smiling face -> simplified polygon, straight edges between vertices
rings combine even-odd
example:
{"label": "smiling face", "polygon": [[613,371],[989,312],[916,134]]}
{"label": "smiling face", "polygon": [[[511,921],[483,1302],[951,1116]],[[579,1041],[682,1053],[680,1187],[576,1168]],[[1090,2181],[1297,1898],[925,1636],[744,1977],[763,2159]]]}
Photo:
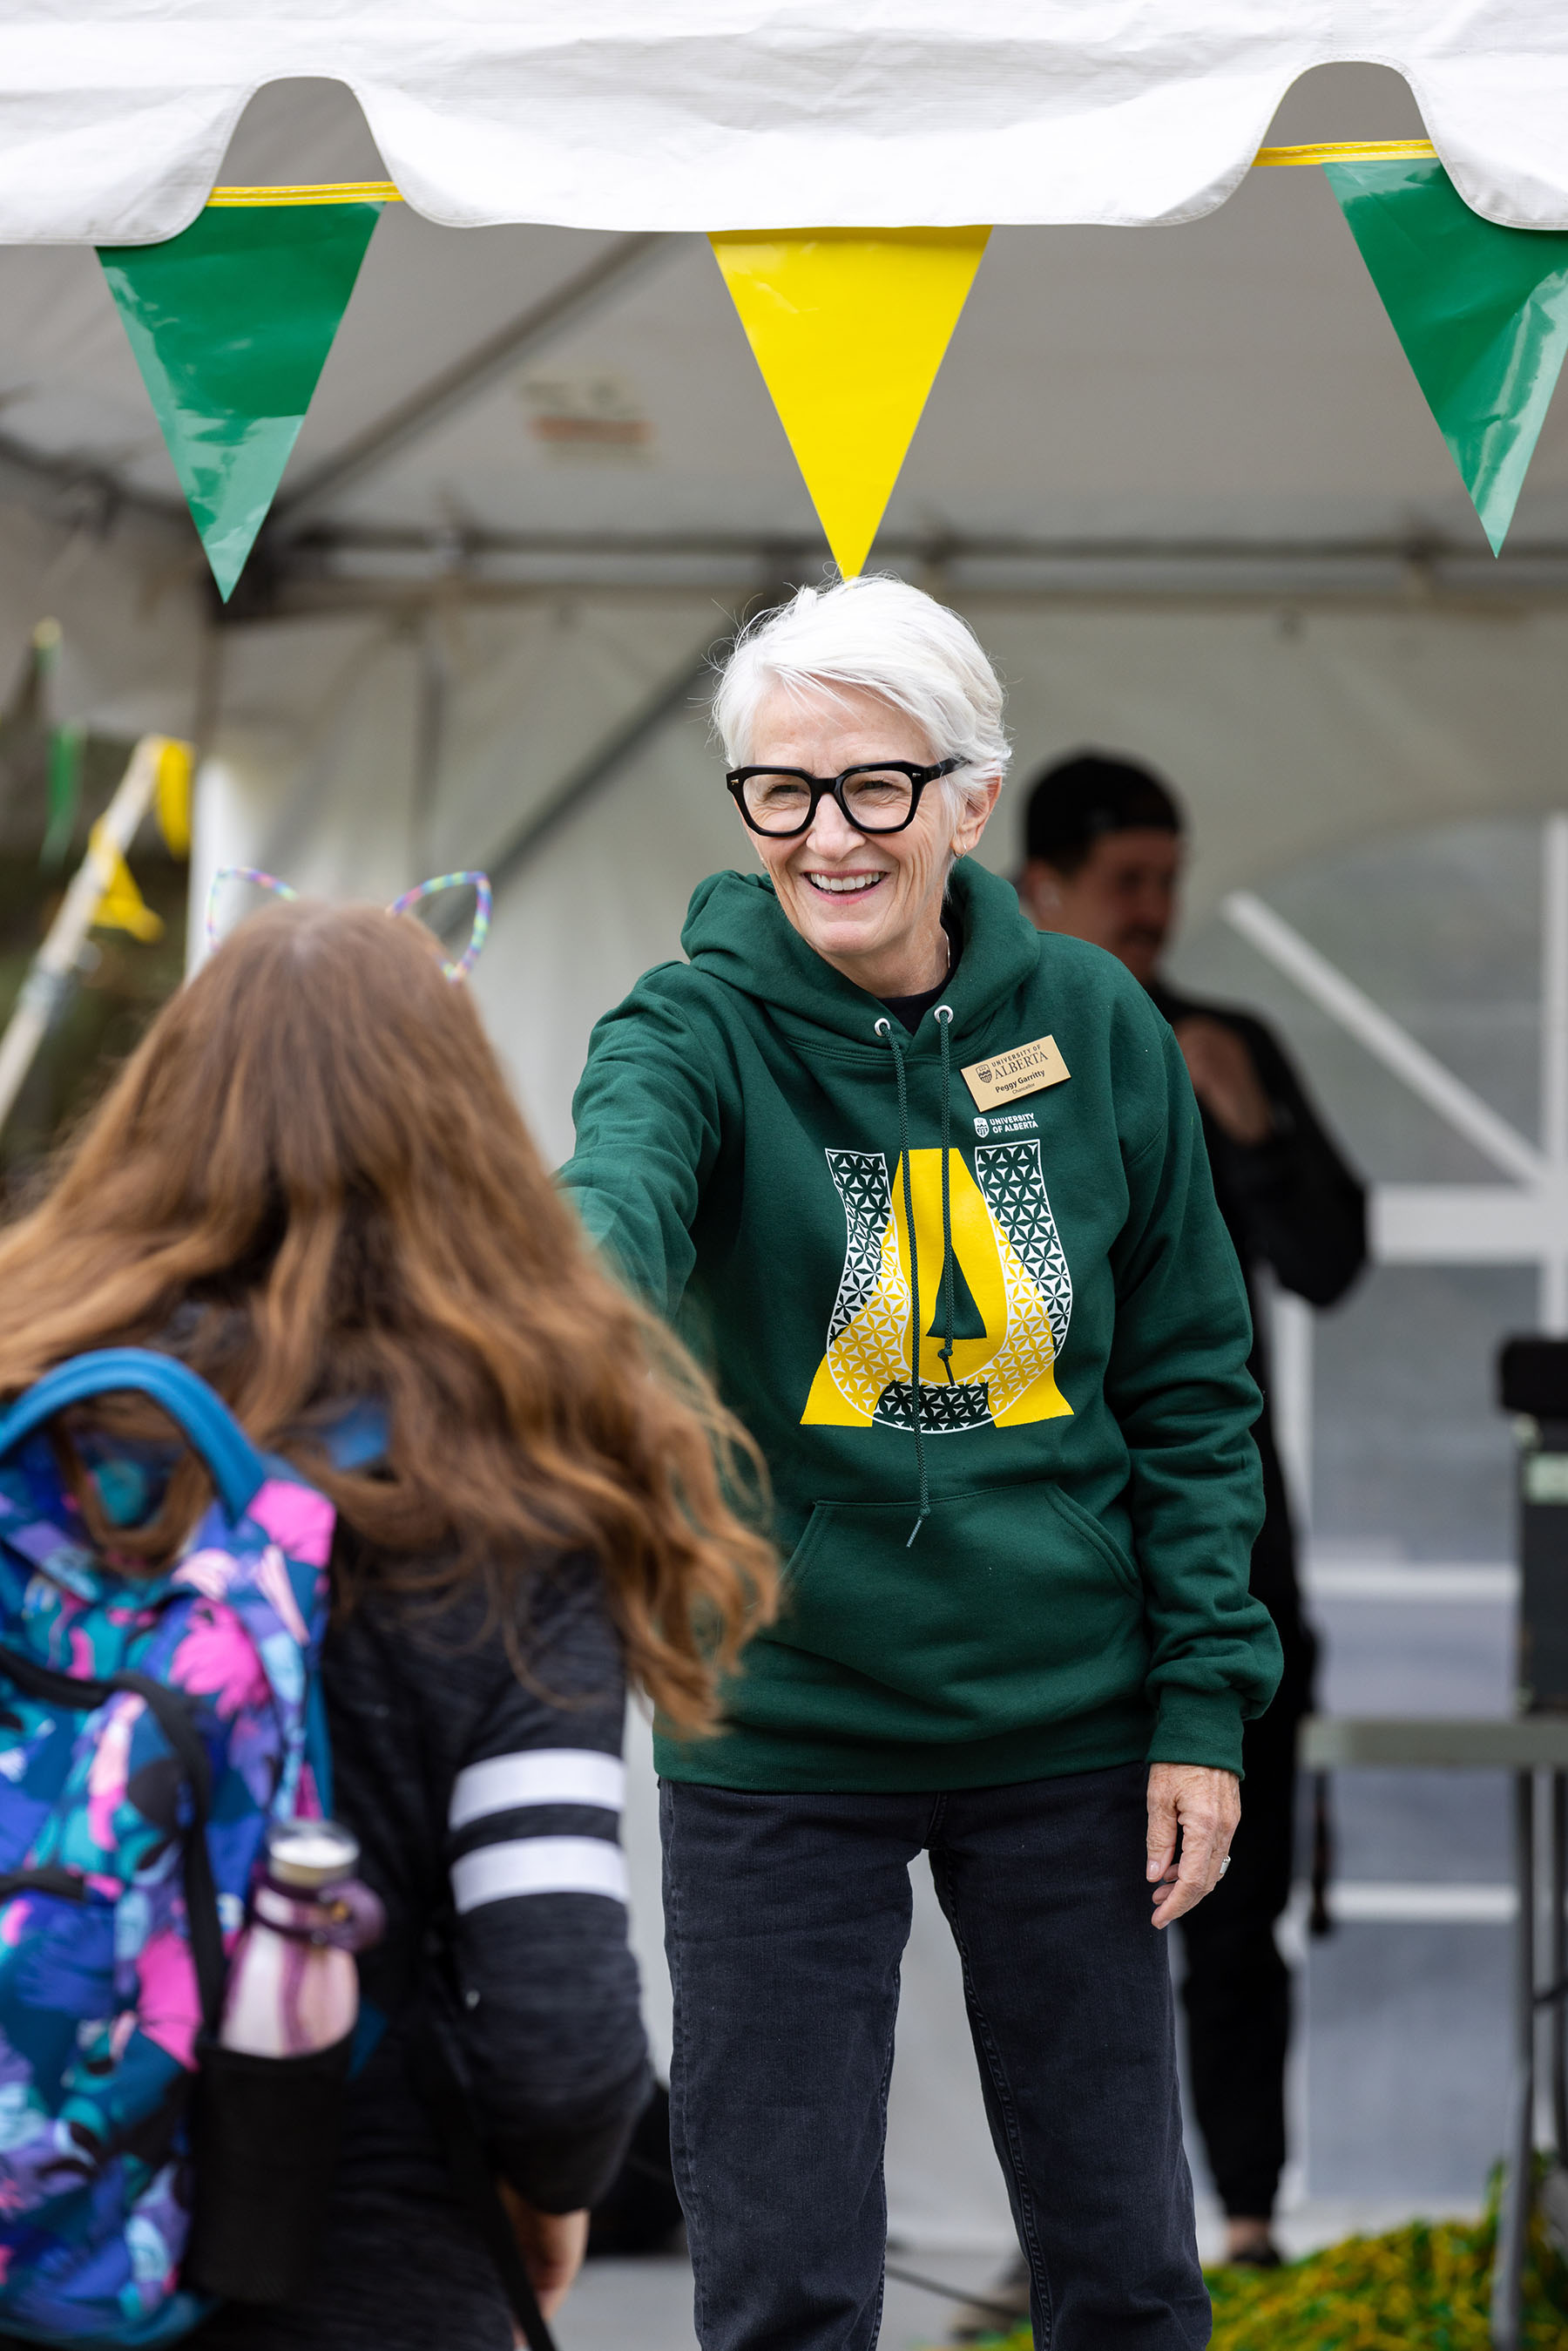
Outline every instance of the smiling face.
{"label": "smiling face", "polygon": [[[940,779],[925,787],[913,822],[898,833],[866,836],[850,827],[832,796],[823,796],[809,831],[792,840],[747,835],[766,869],[787,919],[811,947],[855,984],[877,998],[914,994],[940,984],[949,964],[940,911],[949,867],[978,841],[1001,787],[993,778],[980,806],[954,820],[951,798]],[[915,722],[873,693],[844,686],[797,698],[776,690],[761,703],[743,764],[802,769],[816,777],[835,777],[853,766],[896,759],[929,767],[939,757]]]}

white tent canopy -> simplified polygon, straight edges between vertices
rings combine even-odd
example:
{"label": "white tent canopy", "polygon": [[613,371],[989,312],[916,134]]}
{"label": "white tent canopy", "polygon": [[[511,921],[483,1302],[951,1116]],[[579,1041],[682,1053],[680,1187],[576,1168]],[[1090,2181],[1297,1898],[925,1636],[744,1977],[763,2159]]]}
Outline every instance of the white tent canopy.
{"label": "white tent canopy", "polygon": [[166,238],[194,216],[248,99],[280,77],[332,78],[354,90],[398,186],[431,219],[465,227],[503,222],[671,231],[813,224],[1146,223],[1195,219],[1231,194],[1291,83],[1317,65],[1352,57],[1401,71],[1463,195],[1477,209],[1518,226],[1568,227],[1568,19],[1544,1],[1480,0],[1441,11],[1417,1],[1190,0],[1180,10],[1129,10],[1108,0],[940,0],[846,12],[832,1],[582,0],[567,15],[549,0],[433,13],[425,0],[351,0],[311,12],[294,0],[255,0],[243,12],[133,0],[35,1],[9,11],[0,49],[0,241],[104,241]]}

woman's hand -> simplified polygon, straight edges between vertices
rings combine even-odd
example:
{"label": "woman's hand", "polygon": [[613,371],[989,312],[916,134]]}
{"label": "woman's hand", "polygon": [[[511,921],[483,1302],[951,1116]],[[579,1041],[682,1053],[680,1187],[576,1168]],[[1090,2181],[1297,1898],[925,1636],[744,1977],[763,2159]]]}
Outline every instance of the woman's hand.
{"label": "woman's hand", "polygon": [[[1153,1924],[1160,1929],[1195,1907],[1219,1883],[1241,1815],[1240,1782],[1234,1772],[1210,1767],[1162,1762],[1150,1766],[1147,1787],[1147,1878],[1154,1893]],[[1179,1866],[1177,1859],[1179,1832]]]}
{"label": "woman's hand", "polygon": [[[586,2210],[562,2214],[545,2212],[525,2201],[503,2180],[499,2188],[544,2317],[555,2316],[580,2269],[586,2250],[590,2215]],[[524,2339],[518,2334],[514,2340],[522,2347]]]}

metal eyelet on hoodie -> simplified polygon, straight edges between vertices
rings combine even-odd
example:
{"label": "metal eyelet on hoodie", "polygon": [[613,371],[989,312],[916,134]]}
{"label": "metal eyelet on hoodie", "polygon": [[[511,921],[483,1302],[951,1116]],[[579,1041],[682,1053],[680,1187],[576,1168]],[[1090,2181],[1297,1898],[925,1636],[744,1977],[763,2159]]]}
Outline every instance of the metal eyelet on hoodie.
{"label": "metal eyelet on hoodie", "polygon": [[[886,1040],[893,1054],[898,1102],[900,1169],[910,1255],[911,1328],[911,1397],[919,1490],[917,1519],[906,1547],[911,1546],[930,1510],[928,1465],[925,1452],[923,1395],[919,1362],[921,1338],[918,1247],[912,1193],[907,1075],[903,1050],[891,1020],[884,1017],[874,1022],[874,1033]],[[940,1183],[944,1259],[942,1276],[944,1338],[938,1354],[951,1384],[954,1322],[950,1176],[950,1028],[954,1015],[950,1007],[943,1003],[933,1008],[939,1029],[941,1065]]]}

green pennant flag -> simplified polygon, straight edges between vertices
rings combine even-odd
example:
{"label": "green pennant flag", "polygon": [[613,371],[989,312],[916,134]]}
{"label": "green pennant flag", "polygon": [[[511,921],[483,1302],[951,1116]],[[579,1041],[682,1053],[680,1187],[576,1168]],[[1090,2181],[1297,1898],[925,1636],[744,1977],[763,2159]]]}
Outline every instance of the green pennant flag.
{"label": "green pennant flag", "polygon": [[1325,172],[1419,385],[1452,455],[1495,555],[1501,551],[1568,346],[1568,234],[1515,229],[1489,222],[1465,205],[1440,162],[1415,159],[1327,162]]}
{"label": "green pennant flag", "polygon": [[181,235],[155,246],[99,247],[101,261],[223,599],[228,601],[273,500],[382,209],[379,202],[207,207]]}

